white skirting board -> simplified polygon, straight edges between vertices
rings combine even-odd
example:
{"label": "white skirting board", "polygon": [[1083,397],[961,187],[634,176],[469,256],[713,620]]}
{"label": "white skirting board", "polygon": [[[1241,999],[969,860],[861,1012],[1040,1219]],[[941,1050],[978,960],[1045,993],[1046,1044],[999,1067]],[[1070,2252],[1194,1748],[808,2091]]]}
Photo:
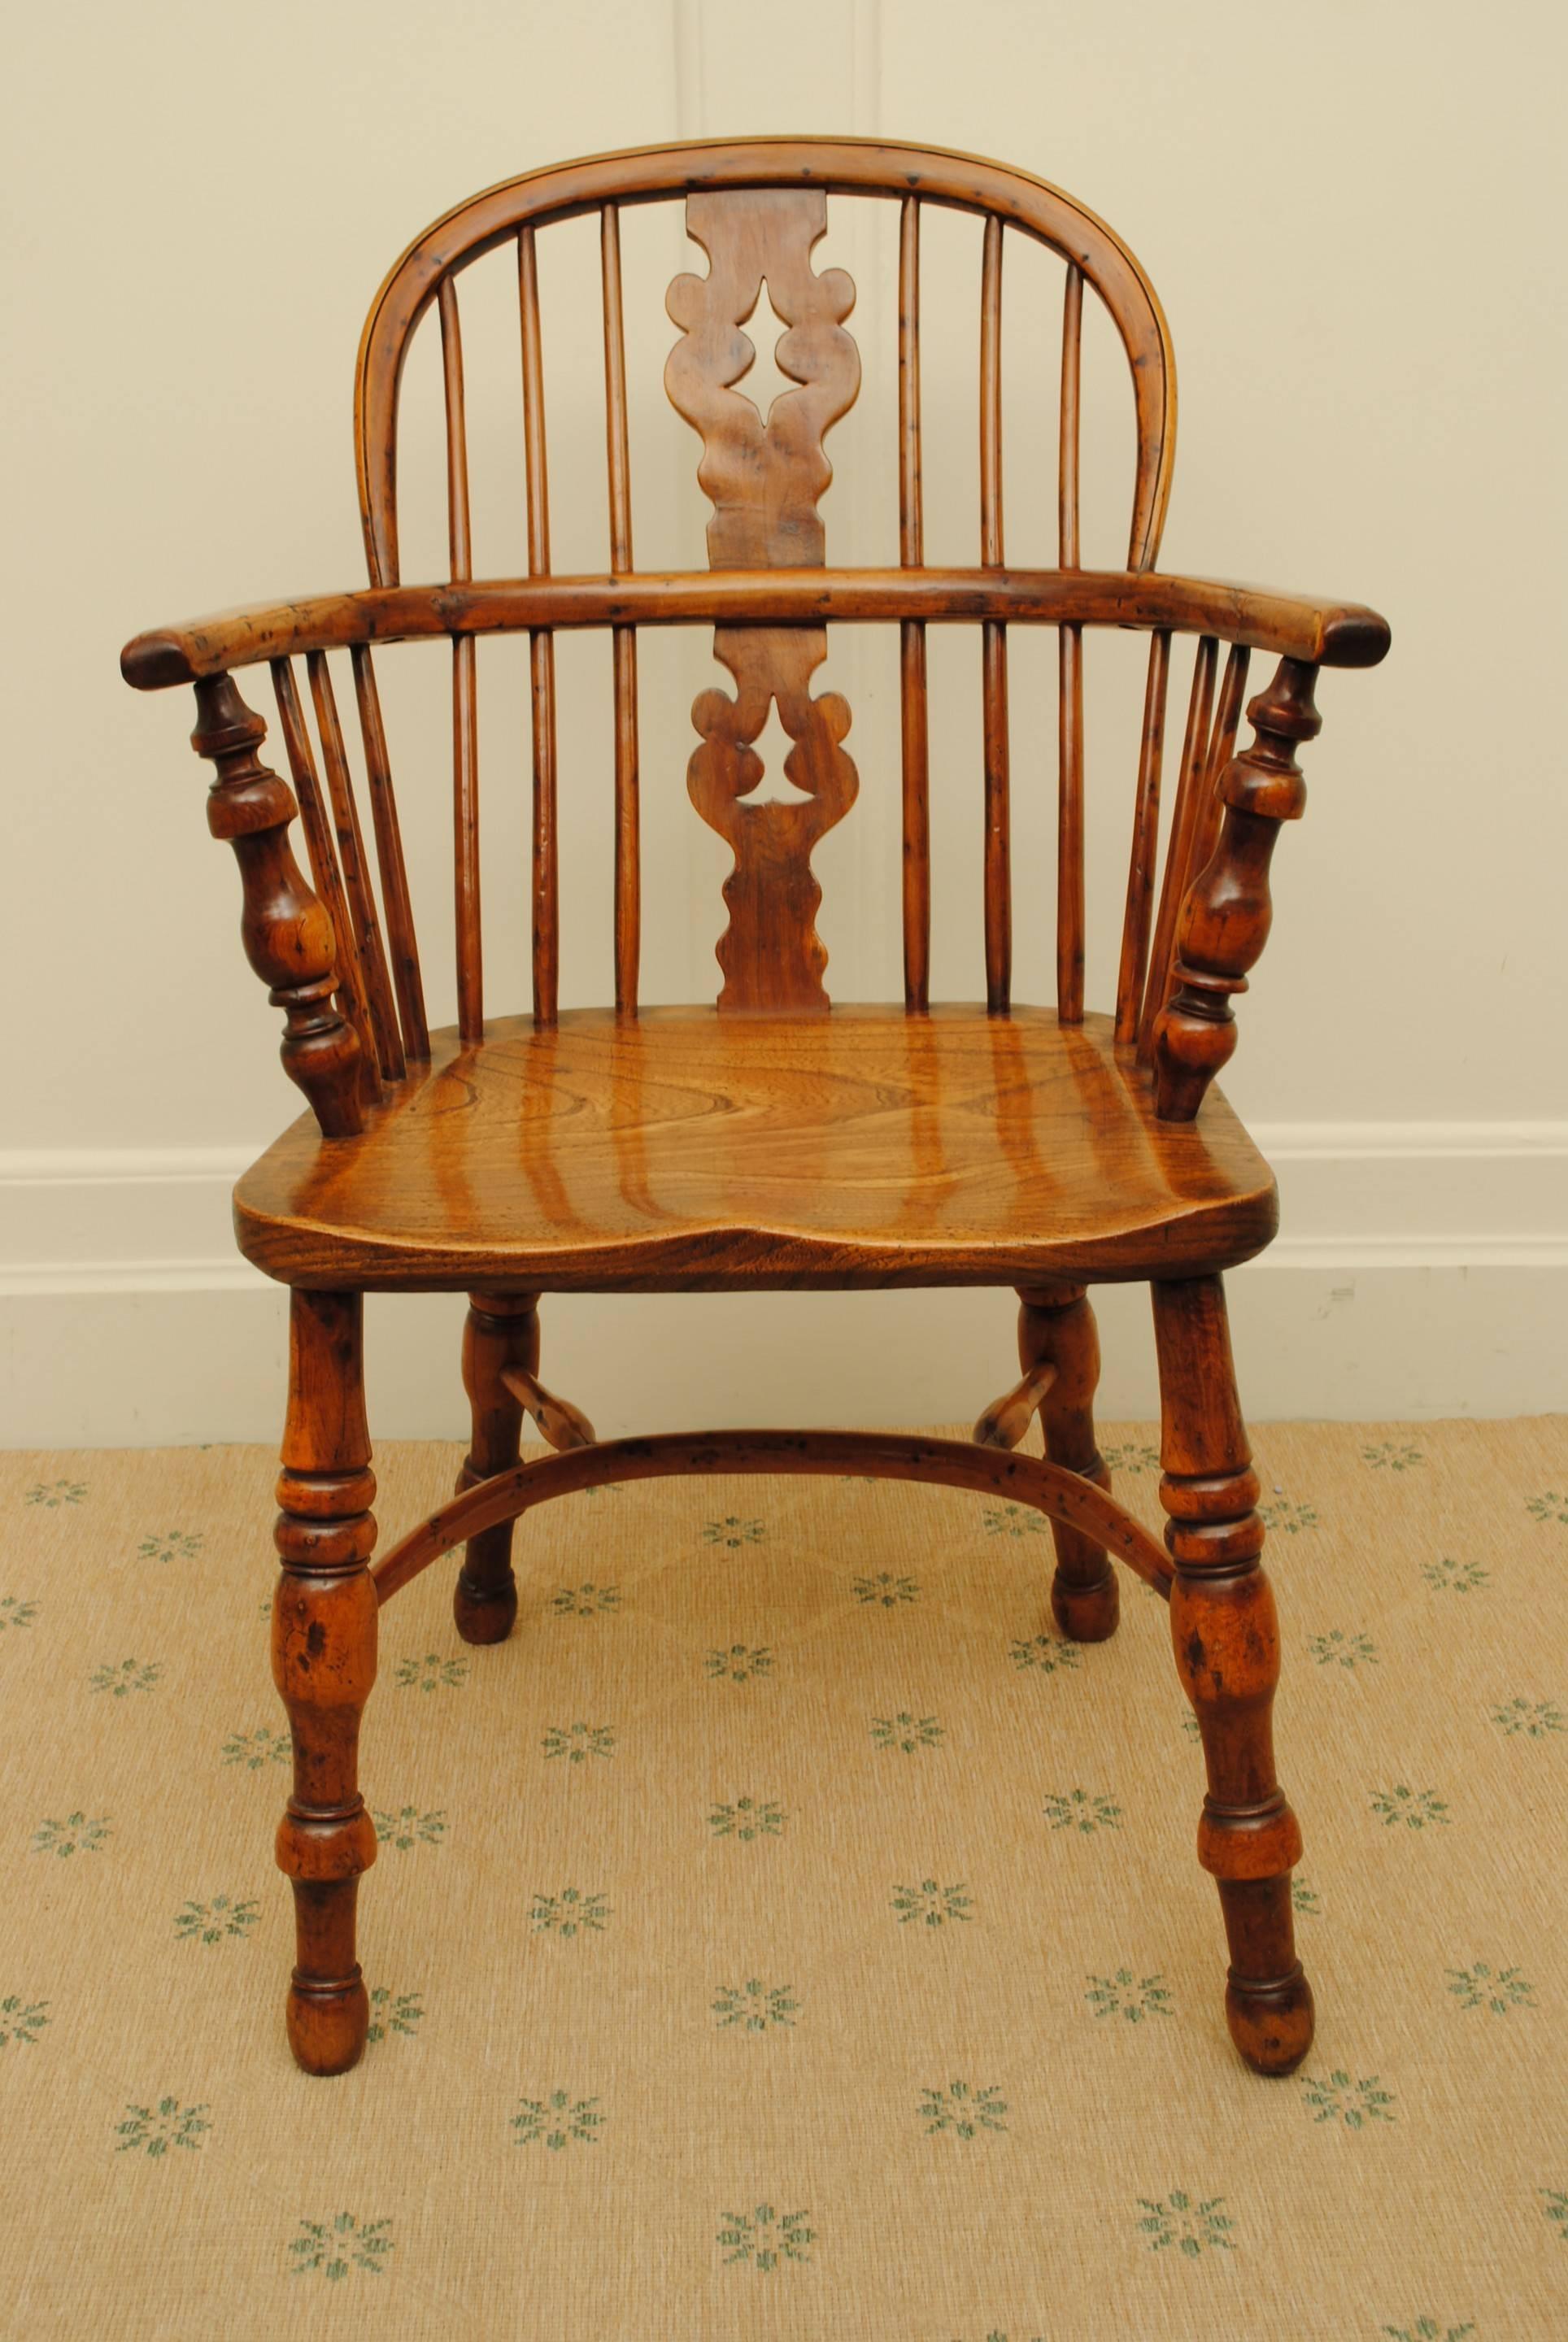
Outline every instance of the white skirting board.
{"label": "white skirting board", "polygon": [[[1254,1418],[1407,1418],[1559,1411],[1568,1399],[1568,1124],[1291,1125],[1255,1133],[1281,1177],[1284,1234],[1266,1256],[1228,1280],[1242,1402]],[[54,1446],[275,1439],[282,1420],[286,1298],[234,1256],[227,1234],[227,1192],[249,1149],[0,1155],[0,1445]],[[545,1304],[544,1378],[585,1408],[602,1435],[743,1424],[913,1425],[973,1416],[1012,1379],[1012,1302],[1008,1294],[940,1291],[848,1295],[550,1297]],[[367,1370],[374,1436],[462,1437],[467,1426],[457,1362],[461,1297],[416,1295],[369,1301]],[[1158,1408],[1147,1296],[1138,1286],[1097,1293],[1104,1359],[1099,1406],[1105,1419],[1153,1416]]]}

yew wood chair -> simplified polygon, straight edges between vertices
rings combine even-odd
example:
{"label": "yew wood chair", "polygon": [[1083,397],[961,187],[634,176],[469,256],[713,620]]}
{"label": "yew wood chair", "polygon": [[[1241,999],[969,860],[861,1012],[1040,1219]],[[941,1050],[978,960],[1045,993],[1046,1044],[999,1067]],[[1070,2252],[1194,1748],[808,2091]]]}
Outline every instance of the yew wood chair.
{"label": "yew wood chair", "polygon": [[[1270,1242],[1278,1217],[1272,1176],[1212,1083],[1237,1043],[1231,1006],[1270,931],[1270,856],[1305,801],[1295,750],[1317,734],[1316,671],[1377,664],[1389,629],[1366,607],[1155,574],[1175,446],[1172,349],[1159,300],[1121,239],[1072,199],[1027,174],[951,153],[865,141],[771,138],[622,153],[531,173],[461,204],[413,243],[376,296],[358,354],[355,445],[369,586],[142,634],[121,659],[136,688],[195,686],[195,749],[216,767],[207,822],[239,860],[246,953],[286,1021],[282,1061],[311,1107],[242,1178],[234,1203],[241,1251],[291,1292],[290,1383],[278,1492],[273,1670],[292,1725],[295,1777],[276,1848],[297,1896],[297,1950],[286,2010],[295,2057],[313,2074],[351,2067],[367,2040],[367,2000],[355,1947],[357,1883],[377,1850],[356,1774],[358,1721],[376,1673],[378,1606],[459,1546],[455,1621],[472,1645],[506,1638],[516,1616],[513,1525],[546,1503],[607,1482],[701,1473],[868,1475],[935,1482],[1034,1507],[1054,1526],[1053,1616],[1062,1636],[1093,1643],[1117,1626],[1116,1560],[1168,1598],[1177,1674],[1197,1716],[1208,1767],[1198,1857],[1217,1880],[1229,1943],[1228,2024],[1241,2056],[1261,2073],[1289,2072],[1309,2048],[1313,2003],[1293,1948],[1290,1882],[1301,1833],[1276,1778],[1270,1719],[1279,1646],[1221,1280]],[[734,1430],[605,1440],[538,1380],[540,1294],[859,1288],[973,1285],[1017,1289],[1021,1380],[980,1416],[971,1442],[880,1432]],[[857,797],[845,698],[811,688],[836,624],[896,625],[900,656],[903,1002],[829,1009],[810,855]],[[699,695],[685,783],[696,810],[733,848],[717,1006],[639,1008],[639,786],[668,791],[690,744],[638,742],[638,628],[703,626],[736,687]],[[456,1496],[372,1562],[374,1481],[360,1373],[363,1293],[437,1289],[469,1296],[462,1362],[473,1436]],[[709,569],[651,575],[633,563],[620,223],[625,206],[677,201],[709,266],[669,285],[668,399],[701,439]],[[896,205],[899,565],[826,566],[824,437],[860,386],[849,276],[811,263],[832,195]],[[537,242],[552,225],[587,214],[599,221],[609,527],[605,575],[550,570]],[[555,635],[604,631],[614,721],[614,1007],[559,1006]],[[451,642],[457,1026],[430,1031],[376,667],[379,646],[433,636]],[[980,220],[979,565],[941,569],[923,561],[920,232],[930,205]],[[984,1005],[931,1003],[927,628],[978,626],[982,684]],[[532,1014],[500,1014],[484,994],[476,638],[510,630],[530,640]],[[1000,349],[1004,248],[1030,238],[1063,263],[1057,566],[1004,564]],[[528,575],[473,578],[458,280],[498,247],[515,254],[520,315]],[[1084,1008],[1084,635],[1110,627],[1150,638],[1118,980],[1110,1013]],[[1008,639],[1021,626],[1057,631],[1060,686],[1055,1006],[1021,1007],[1011,996]],[[1091,1417],[1099,1359],[1088,1286],[1136,1278],[1151,1285],[1162,1404],[1164,1548],[1111,1496]],[[1085,287],[1109,311],[1131,370],[1137,460],[1125,570],[1080,566],[1080,380]],[[401,582],[396,456],[400,378],[415,326],[434,307],[444,373],[449,577]],[[765,281],[788,387],[764,417],[740,390]],[[1194,637],[1191,688],[1163,824],[1160,806],[1173,636]],[[293,788],[259,759],[266,728],[235,676],[268,667]],[[347,651],[375,860],[370,859],[329,660]],[[758,738],[777,703],[794,801],[758,803]],[[1236,750],[1251,653],[1279,663],[1246,711],[1253,745]],[[525,1414],[555,1453],[519,1461]],[[301,816],[312,884],[290,849]],[[1044,1457],[1020,1447],[1038,1414]]]}

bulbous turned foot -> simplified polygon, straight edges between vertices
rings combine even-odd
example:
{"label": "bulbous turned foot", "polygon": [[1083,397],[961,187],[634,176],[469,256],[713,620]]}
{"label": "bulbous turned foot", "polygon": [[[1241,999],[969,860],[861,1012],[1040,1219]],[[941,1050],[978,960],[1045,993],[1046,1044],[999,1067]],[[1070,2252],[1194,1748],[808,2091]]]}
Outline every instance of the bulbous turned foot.
{"label": "bulbous turned foot", "polygon": [[500,1586],[477,1589],[470,1582],[465,1571],[458,1572],[453,1600],[454,1619],[459,1636],[469,1645],[484,1646],[504,1642],[512,1631],[518,1611],[518,1593],[515,1582],[509,1578]]}
{"label": "bulbous turned foot", "polygon": [[289,1986],[286,2011],[286,2034],[296,2062],[307,2073],[322,2077],[347,2071],[358,2062],[366,2045],[369,2020],[368,1997],[357,1965],[351,1977],[327,1984],[301,1980],[297,1971]]}
{"label": "bulbous turned foot", "polygon": [[1314,2037],[1314,2006],[1311,1987],[1298,1963],[1291,1975],[1268,1984],[1238,1979],[1231,1969],[1226,1990],[1226,2017],[1231,2038],[1245,2063],[1260,2075],[1282,2077],[1292,2073],[1306,2057]]}
{"label": "bulbous turned foot", "polygon": [[1116,1631],[1119,1619],[1119,1590],[1115,1576],[1107,1561],[1105,1578],[1090,1586],[1072,1584],[1057,1573],[1050,1588],[1050,1607],[1057,1625],[1064,1637],[1076,1642],[1093,1643],[1109,1639]]}

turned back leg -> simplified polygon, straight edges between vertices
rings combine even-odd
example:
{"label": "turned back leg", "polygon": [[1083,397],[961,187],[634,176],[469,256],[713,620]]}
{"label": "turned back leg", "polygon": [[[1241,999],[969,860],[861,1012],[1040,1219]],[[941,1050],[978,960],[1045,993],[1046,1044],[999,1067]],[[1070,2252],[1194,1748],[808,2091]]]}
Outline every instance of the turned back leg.
{"label": "turned back leg", "polygon": [[[505,1369],[515,1366],[537,1375],[540,1343],[537,1294],[508,1296],[471,1294],[463,1340],[462,1372],[471,1407],[472,1436],[469,1452],[457,1481],[457,1493],[518,1463],[524,1406],[501,1379]],[[516,1617],[518,1597],[511,1559],[514,1522],[508,1521],[483,1530],[467,1542],[454,1596],[454,1616],[459,1635],[470,1644],[494,1644],[508,1636]]]}
{"label": "turned back leg", "polygon": [[[1050,1459],[1109,1490],[1110,1474],[1097,1448],[1091,1407],[1101,1369],[1098,1336],[1092,1309],[1081,1285],[1055,1283],[1020,1289],[1019,1355],[1025,1372],[1045,1362],[1056,1367],[1055,1376],[1039,1405],[1046,1453]],[[1118,1586],[1108,1553],[1083,1532],[1053,1521],[1056,1563],[1050,1597],[1053,1615],[1062,1633],[1072,1640],[1091,1642],[1108,1638],[1116,1629],[1119,1613]]]}
{"label": "turned back leg", "polygon": [[1231,1956],[1225,2007],[1231,2037],[1245,2060],[1261,2073],[1289,2073],[1312,2044],[1312,1996],[1294,1951],[1289,1875],[1302,1851],[1300,1829],[1275,1777],[1271,1710],[1279,1673],[1279,1635],[1272,1594],[1260,1564],[1264,1528],[1254,1508],[1258,1491],[1235,1386],[1223,1289],[1218,1276],[1153,1285],[1152,1292],[1162,1400],[1161,1500],[1168,1516],[1167,1544],[1175,1563],[1170,1623],[1178,1672],[1200,1726],[1209,1780],[1197,1841],[1199,1860],[1217,1880]]}
{"label": "turned back leg", "polygon": [[355,1942],[357,1880],[377,1857],[375,1830],[359,1793],[357,1767],[360,1716],[377,1671],[377,1599],[367,1565],[377,1536],[361,1369],[361,1296],[297,1291],[291,1295],[290,1388],[274,1535],[282,1566],[274,1604],[273,1670],[289,1716],[295,1785],[276,1839],[277,1863],[294,1883],[297,1956],[286,2002],[287,2034],[297,2063],[313,2074],[338,2073],[356,2063],[365,2045],[369,2013]]}

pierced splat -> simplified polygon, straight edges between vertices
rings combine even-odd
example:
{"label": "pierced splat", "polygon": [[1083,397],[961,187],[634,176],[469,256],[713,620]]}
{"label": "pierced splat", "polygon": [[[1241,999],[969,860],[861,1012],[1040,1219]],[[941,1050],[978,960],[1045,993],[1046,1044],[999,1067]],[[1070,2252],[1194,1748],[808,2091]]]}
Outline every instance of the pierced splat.
{"label": "pierced splat", "polygon": [[[859,790],[857,769],[839,746],[851,723],[848,704],[839,693],[810,696],[809,678],[827,654],[826,628],[732,627],[715,630],[714,655],[734,676],[738,688],[733,697],[718,688],[702,693],[693,704],[692,722],[704,739],[688,764],[688,792],[701,816],[731,844],[736,865],[722,889],[730,921],[716,949],[725,977],[719,1008],[827,1009],[829,1001],[821,981],[828,956],[813,924],[821,894],[809,864],[815,842],[847,813]],[[751,745],[761,735],[775,700],[783,729],[795,743],[785,761],[784,778],[807,796],[793,801],[745,802],[764,778],[764,764]]]}
{"label": "pierced splat", "polygon": [[[859,387],[859,354],[841,325],[854,303],[854,285],[842,270],[812,271],[810,251],[827,229],[826,195],[818,188],[694,194],[687,200],[688,230],[710,258],[708,276],[679,275],[668,289],[668,310],[683,332],[665,367],[670,401],[705,442],[698,479],[715,507],[707,533],[712,567],[821,566],[826,550],[819,502],[832,475],[822,443],[829,427],[851,406]],[[694,702],[691,719],[703,742],[689,762],[688,788],[698,812],[731,845],[736,865],[723,889],[730,920],[717,952],[725,976],[720,1008],[827,1009],[826,952],[812,924],[821,894],[809,866],[816,841],[848,812],[859,786],[854,765],[840,746],[852,719],[841,695],[811,696],[810,678],[828,655],[825,627],[718,627],[714,655],[736,679],[736,695],[709,689]],[[764,762],[754,751],[774,706],[792,743],[782,777],[805,796],[792,801],[745,802],[764,780]],[[789,386],[769,402],[767,355],[742,329],[749,319],[766,342],[769,310],[786,327],[772,355]]]}

